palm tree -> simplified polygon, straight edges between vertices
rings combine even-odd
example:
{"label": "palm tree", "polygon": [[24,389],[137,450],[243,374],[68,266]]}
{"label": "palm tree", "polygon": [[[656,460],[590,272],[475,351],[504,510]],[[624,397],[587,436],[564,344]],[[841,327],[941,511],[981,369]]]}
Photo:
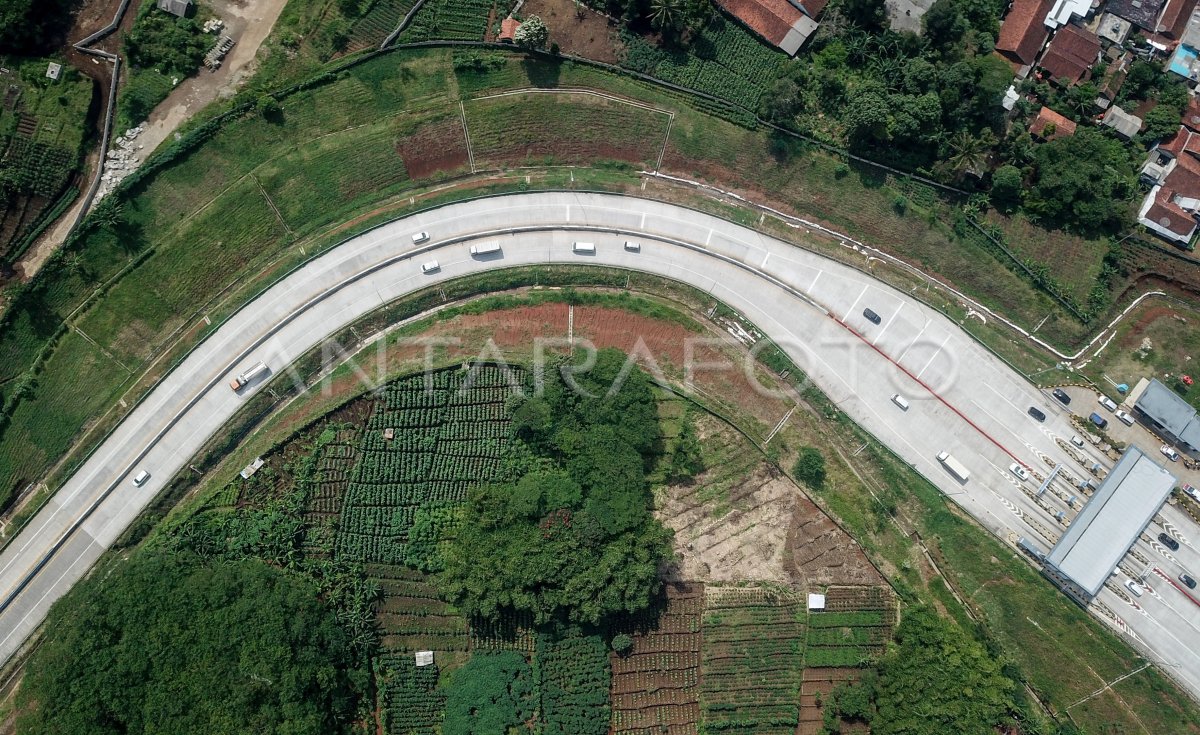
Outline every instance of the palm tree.
{"label": "palm tree", "polygon": [[968,171],[976,171],[982,168],[986,161],[989,151],[995,143],[995,137],[990,129],[985,129],[978,137],[973,135],[968,130],[959,130],[951,136],[947,144],[950,154],[944,161],[944,167],[952,173],[954,179],[958,179]]}
{"label": "palm tree", "polygon": [[673,25],[678,11],[678,0],[652,0],[650,6],[651,12],[650,19],[653,26],[659,29],[662,29]]}

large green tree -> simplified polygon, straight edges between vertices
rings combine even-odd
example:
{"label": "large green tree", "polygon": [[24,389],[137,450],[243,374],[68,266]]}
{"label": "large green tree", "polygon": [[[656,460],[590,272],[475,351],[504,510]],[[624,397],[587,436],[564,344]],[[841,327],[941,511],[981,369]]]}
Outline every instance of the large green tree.
{"label": "large green tree", "polygon": [[1122,144],[1099,130],[1082,128],[1074,135],[1055,139],[1038,147],[1034,154],[1034,178],[1025,196],[1025,207],[1047,224],[1063,226],[1086,234],[1103,231],[1116,232],[1122,228],[1129,216],[1129,200],[1136,190],[1134,171],[1129,154]]}
{"label": "large green tree", "polygon": [[68,26],[70,21],[69,11],[75,0],[0,0],[0,49],[4,53],[30,54],[47,51],[57,41],[56,36]]}
{"label": "large green tree", "polygon": [[205,563],[188,554],[139,553],[109,572],[81,582],[51,610],[44,642],[31,657],[19,695],[22,713],[17,730],[28,735],[114,735],[259,732],[323,735],[342,731],[354,705],[348,670],[352,658],[346,637],[332,612],[320,602],[312,584],[256,560]]}
{"label": "large green tree", "polygon": [[513,411],[516,439],[530,449],[523,470],[508,483],[480,486],[471,492],[461,528],[445,553],[445,589],[467,613],[491,618],[510,610],[530,612],[540,624],[557,618],[595,625],[610,615],[644,609],[660,589],[659,569],[670,554],[670,533],[654,518],[645,470],[661,453],[655,401],[646,374],[627,365],[621,352],[601,352],[594,368],[584,374],[557,367],[547,371],[541,397],[532,397]]}

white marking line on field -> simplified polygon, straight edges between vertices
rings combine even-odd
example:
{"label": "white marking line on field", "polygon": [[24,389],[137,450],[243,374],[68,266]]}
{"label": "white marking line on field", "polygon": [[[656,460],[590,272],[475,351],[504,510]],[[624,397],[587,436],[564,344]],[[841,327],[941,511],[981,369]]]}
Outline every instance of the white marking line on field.
{"label": "white marking line on field", "polygon": [[941,353],[944,346],[951,336],[948,333],[945,338],[938,348],[929,359],[923,368],[917,373],[917,377],[920,378],[936,357]]}
{"label": "white marking line on field", "polygon": [[895,320],[907,302],[902,301],[899,307],[884,325],[875,339],[870,343],[874,346],[877,343]]}
{"label": "white marking line on field", "polygon": [[844,318],[848,319],[848,318],[854,314],[858,303],[868,290],[869,286],[865,286],[862,290],[846,313]]}
{"label": "white marking line on field", "polygon": [[473,148],[471,142],[467,120],[465,113],[464,101],[460,100],[460,114],[463,127],[465,140],[467,148],[471,173],[473,174],[477,171],[473,156]]}

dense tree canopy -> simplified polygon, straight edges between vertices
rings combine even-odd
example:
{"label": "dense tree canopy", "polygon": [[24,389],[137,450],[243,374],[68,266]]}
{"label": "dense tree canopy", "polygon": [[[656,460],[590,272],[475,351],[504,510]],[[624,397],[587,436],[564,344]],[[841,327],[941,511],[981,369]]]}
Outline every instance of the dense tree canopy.
{"label": "dense tree canopy", "polygon": [[124,40],[124,47],[130,63],[138,67],[155,68],[165,73],[188,75],[198,68],[212,42],[212,37],[204,33],[198,23],[188,18],[179,18],[169,13],[157,10],[153,3],[149,2]]}
{"label": "dense tree canopy", "polygon": [[1066,226],[1084,233],[1115,232],[1122,228],[1128,216],[1128,201],[1137,189],[1128,152],[1120,142],[1098,130],[1082,127],[1075,135],[1056,139],[1037,147],[1033,154],[1035,170],[1034,180],[1025,196],[1025,207],[1048,224]]}
{"label": "dense tree canopy", "polygon": [[655,404],[647,377],[639,371],[624,372],[624,355],[615,351],[602,352],[593,371],[575,375],[564,369],[548,369],[543,396],[530,398],[515,409],[514,426],[518,439],[530,447],[529,457],[510,482],[480,487],[472,493],[461,529],[445,555],[446,590],[469,613],[490,617],[506,610],[531,611],[540,623],[556,618],[596,624],[610,614],[645,608],[659,589],[659,567],[670,554],[670,534],[651,514],[652,504],[644,469],[659,453],[660,442]]}
{"label": "dense tree canopy", "polygon": [[340,732],[354,705],[346,669],[350,656],[348,642],[333,613],[318,601],[314,587],[296,577],[255,560],[204,563],[191,556],[142,552],[110,572],[83,581],[51,610],[44,642],[30,659],[19,697],[25,710],[17,731],[31,735],[113,735],[257,732],[323,735]]}
{"label": "dense tree canopy", "polygon": [[58,40],[54,37],[68,26],[70,19],[69,11],[75,0],[0,0],[0,49],[5,53],[34,54],[47,51]]}
{"label": "dense tree canopy", "polygon": [[532,671],[522,655],[515,652],[475,653],[461,669],[455,671],[447,688],[446,712],[442,730],[443,735],[494,735],[508,732],[528,720],[533,714],[534,704]]}

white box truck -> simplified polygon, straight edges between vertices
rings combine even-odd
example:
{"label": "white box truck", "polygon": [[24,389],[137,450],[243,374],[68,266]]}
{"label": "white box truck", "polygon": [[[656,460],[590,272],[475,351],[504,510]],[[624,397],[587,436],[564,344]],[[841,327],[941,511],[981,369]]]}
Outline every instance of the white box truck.
{"label": "white box truck", "polygon": [[478,256],[497,253],[501,251],[501,246],[499,241],[489,241],[476,244],[470,246],[470,254],[473,256]]}
{"label": "white box truck", "polygon": [[596,250],[594,243],[577,241],[573,243],[573,252],[581,254],[595,254]]}
{"label": "white box truck", "polygon": [[945,467],[961,482],[966,482],[969,478],[970,474],[969,470],[951,455],[946,450],[937,455],[938,461]]}
{"label": "white box truck", "polygon": [[232,390],[237,391],[256,378],[269,372],[269,367],[260,361],[244,372],[239,375],[229,383]]}

